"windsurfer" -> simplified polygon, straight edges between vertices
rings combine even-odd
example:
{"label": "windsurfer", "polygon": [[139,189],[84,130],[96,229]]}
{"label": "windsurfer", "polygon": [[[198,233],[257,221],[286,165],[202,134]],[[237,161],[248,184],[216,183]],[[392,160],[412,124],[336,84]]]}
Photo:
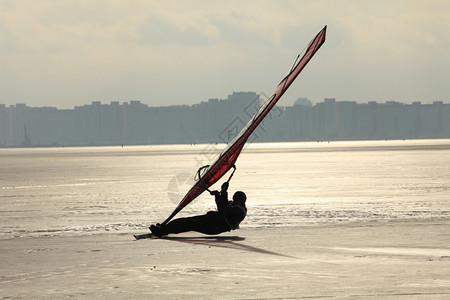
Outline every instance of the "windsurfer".
{"label": "windsurfer", "polygon": [[240,224],[246,216],[247,210],[245,205],[246,199],[245,193],[241,191],[237,191],[233,196],[233,201],[228,201],[228,193],[227,191],[229,186],[228,181],[222,184],[220,192],[216,190],[210,193],[215,196],[215,200],[217,207],[217,211],[210,211],[203,215],[175,219],[165,225],[158,224],[150,226],[150,229],[155,236],[162,236],[170,234],[174,234],[191,231],[194,231],[210,235],[214,235],[233,230],[238,229]]}

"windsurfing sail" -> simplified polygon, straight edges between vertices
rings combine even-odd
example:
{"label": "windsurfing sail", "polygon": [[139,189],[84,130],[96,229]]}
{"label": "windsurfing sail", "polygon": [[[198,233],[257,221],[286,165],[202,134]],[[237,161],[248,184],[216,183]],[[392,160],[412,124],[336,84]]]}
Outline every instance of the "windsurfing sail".
{"label": "windsurfing sail", "polygon": [[313,39],[308,45],[302,53],[298,55],[294,64],[287,76],[280,82],[275,91],[259,109],[258,111],[234,139],[227,146],[212,164],[200,168],[198,172],[198,180],[182,199],[172,214],[161,224],[165,225],[180,211],[187,205],[215,183],[233,167],[246,142],[252,133],[263,120],[279,100],[292,83],[322,45],[325,41],[326,32],[327,26],[325,26]]}

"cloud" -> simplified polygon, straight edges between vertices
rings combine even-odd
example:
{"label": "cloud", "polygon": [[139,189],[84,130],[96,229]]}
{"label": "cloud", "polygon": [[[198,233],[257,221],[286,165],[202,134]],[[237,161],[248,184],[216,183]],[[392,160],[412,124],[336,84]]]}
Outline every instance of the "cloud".
{"label": "cloud", "polygon": [[[296,55],[324,25],[328,23],[328,35],[326,43],[300,83],[293,86],[293,97],[305,96],[313,98],[332,97],[364,100],[368,98],[382,100],[388,97],[416,97],[448,99],[445,88],[439,86],[448,84],[450,64],[448,54],[450,47],[450,3],[446,1],[332,1],[193,1],[79,1],[21,0],[0,2],[0,103],[12,104],[16,102],[39,103],[68,107],[83,104],[93,99],[99,100],[135,98],[156,105],[199,102],[209,97],[223,97],[235,90],[270,91],[287,71]],[[421,82],[438,82],[442,84],[425,84]]]}

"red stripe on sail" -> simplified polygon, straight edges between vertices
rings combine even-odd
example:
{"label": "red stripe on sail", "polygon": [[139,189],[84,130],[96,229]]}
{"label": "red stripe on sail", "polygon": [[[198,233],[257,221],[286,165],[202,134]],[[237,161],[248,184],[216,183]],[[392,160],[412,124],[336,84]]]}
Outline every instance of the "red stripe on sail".
{"label": "red stripe on sail", "polygon": [[326,32],[327,26],[325,26],[308,45],[303,54],[297,57],[298,62],[293,67],[286,77],[280,82],[272,96],[264,103],[255,115],[228,146],[223,151],[219,157],[207,168],[202,177],[189,191],[183,198],[172,214],[165,220],[163,224],[167,223],[171,219],[183,208],[221,178],[226,173],[232,168],[249,137],[270,111],[276,104],[285,92],[304,68],[325,41]]}

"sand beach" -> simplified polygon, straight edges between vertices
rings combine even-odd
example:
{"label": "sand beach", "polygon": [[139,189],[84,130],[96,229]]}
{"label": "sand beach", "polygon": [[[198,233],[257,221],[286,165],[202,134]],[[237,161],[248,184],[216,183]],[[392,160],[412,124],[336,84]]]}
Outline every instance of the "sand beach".
{"label": "sand beach", "polygon": [[[204,146],[158,146],[27,149],[4,149],[0,151],[0,299],[446,299],[450,299],[450,182],[450,140],[418,140],[327,143],[253,144],[244,153],[230,187],[231,191],[246,190],[248,214],[239,230],[212,237],[191,232],[160,239],[134,240],[133,234],[148,233],[148,225],[168,217],[191,184],[189,175],[204,158]],[[204,193],[177,216],[202,214],[216,208],[210,194]]]}
{"label": "sand beach", "polygon": [[0,295],[4,299],[231,299],[448,299],[450,295],[450,255],[449,220],[407,221],[396,221],[333,225],[242,229],[218,236],[208,236],[192,233],[171,236],[167,238],[134,241],[131,233],[111,233],[88,235],[5,239],[0,241],[0,262],[2,267],[0,283]]}

